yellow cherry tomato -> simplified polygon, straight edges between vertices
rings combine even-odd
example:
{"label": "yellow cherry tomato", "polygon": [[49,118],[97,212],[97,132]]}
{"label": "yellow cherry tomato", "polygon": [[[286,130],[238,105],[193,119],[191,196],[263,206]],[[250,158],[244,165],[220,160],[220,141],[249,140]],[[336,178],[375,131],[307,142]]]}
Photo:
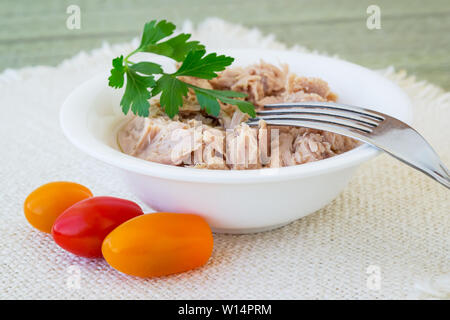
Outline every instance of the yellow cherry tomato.
{"label": "yellow cherry tomato", "polygon": [[43,232],[50,233],[54,222],[67,208],[80,201],[93,196],[91,191],[87,188],[79,184],[71,182],[53,182],[42,185],[31,193],[27,197],[24,204],[24,209],[25,217],[32,226]]}
{"label": "yellow cherry tomato", "polygon": [[142,215],[127,221],[112,231],[104,240],[102,246],[102,253],[107,262],[115,269],[129,275],[144,277],[157,277],[185,271],[204,265],[211,255],[213,247],[213,237],[210,227],[202,217],[191,214],[160,213]]}

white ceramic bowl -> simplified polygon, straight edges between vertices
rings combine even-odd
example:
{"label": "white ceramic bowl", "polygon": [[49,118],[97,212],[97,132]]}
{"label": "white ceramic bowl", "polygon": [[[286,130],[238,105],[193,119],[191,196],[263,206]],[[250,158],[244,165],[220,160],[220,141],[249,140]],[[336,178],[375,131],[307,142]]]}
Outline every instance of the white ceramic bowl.
{"label": "white ceramic bowl", "polygon": [[[146,161],[121,153],[118,149],[115,138],[115,132],[125,117],[120,110],[119,103],[122,92],[108,87],[107,74],[103,74],[83,84],[72,92],[63,105],[60,116],[62,129],[69,140],[80,149],[92,156],[118,168],[134,193],[144,202],[157,211],[195,213],[204,217],[215,232],[238,233],[257,232],[279,227],[316,211],[328,204],[342,191],[360,164],[376,156],[379,151],[367,145],[363,145],[343,154],[324,160],[301,165],[282,168],[238,171],[203,170],[165,165]],[[236,58],[234,65],[248,65],[263,59],[271,64],[287,63],[291,71],[299,75],[320,77],[328,82],[332,90],[339,95],[339,102],[370,108],[392,115],[406,122],[411,122],[412,116],[409,100],[405,93],[392,82],[377,74],[360,66],[336,59],[308,54],[285,51],[259,50],[220,50]]]}

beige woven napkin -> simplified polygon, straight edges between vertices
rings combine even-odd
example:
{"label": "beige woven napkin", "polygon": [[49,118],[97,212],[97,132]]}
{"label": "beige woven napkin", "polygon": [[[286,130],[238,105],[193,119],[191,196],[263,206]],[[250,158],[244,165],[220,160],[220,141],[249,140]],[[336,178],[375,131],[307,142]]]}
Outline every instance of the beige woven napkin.
{"label": "beige woven napkin", "polygon": [[[0,190],[0,298],[58,299],[63,298],[141,298],[150,299],[199,298],[272,299],[311,298],[448,298],[450,294],[450,223],[449,219],[450,197],[448,190],[421,174],[393,159],[384,155],[362,166],[345,191],[324,209],[278,230],[253,235],[215,235],[214,254],[206,266],[186,273],[154,279],[141,279],[123,275],[110,268],[104,261],[84,259],[65,252],[54,244],[50,236],[34,230],[25,220],[22,209],[23,201],[28,193],[45,182],[56,180],[73,180],[90,187],[96,195],[113,195],[136,200],[117,176],[114,169],[81,153],[64,138],[59,127],[58,114],[62,101],[73,88],[90,77],[109,68],[112,57],[131,50],[137,43],[132,43],[103,47],[88,53],[81,53],[56,67],[37,67],[5,71],[0,76],[1,123],[0,127],[1,173]],[[433,145],[445,163],[450,164],[450,93],[389,68],[380,72],[400,85],[412,98],[415,114],[415,126]],[[231,47],[287,48],[269,36],[262,36],[258,30],[251,30],[216,19],[209,19],[195,28],[188,22],[182,28],[212,48]],[[295,46],[292,50],[306,50]]]}

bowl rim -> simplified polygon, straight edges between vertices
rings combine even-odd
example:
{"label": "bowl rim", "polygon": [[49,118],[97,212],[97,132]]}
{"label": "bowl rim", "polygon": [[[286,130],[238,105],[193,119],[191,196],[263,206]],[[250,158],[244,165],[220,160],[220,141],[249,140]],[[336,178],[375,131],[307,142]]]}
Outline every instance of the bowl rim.
{"label": "bowl rim", "polygon": [[[219,170],[191,168],[162,164],[141,159],[128,155],[94,138],[83,126],[82,121],[87,122],[85,114],[83,118],[80,113],[83,109],[76,106],[77,95],[92,87],[92,84],[101,81],[106,82],[106,74],[102,73],[86,81],[74,89],[65,100],[60,111],[60,125],[65,136],[78,148],[93,157],[116,167],[138,174],[179,181],[209,183],[230,183],[234,184],[266,182],[273,182],[303,178],[323,174],[356,166],[380,154],[380,150],[367,144],[363,144],[351,150],[330,158],[298,165],[285,167],[242,170]],[[412,122],[412,110],[410,101],[406,93],[393,82],[386,78],[364,67],[339,59],[321,56],[324,59],[335,60],[370,72],[381,81],[387,81],[398,88],[399,94],[403,94],[407,105],[407,114],[403,121]],[[293,52],[288,50],[265,50],[273,53],[282,52]],[[238,49],[236,51],[253,51],[256,49]],[[307,53],[297,53],[301,55],[314,55]]]}

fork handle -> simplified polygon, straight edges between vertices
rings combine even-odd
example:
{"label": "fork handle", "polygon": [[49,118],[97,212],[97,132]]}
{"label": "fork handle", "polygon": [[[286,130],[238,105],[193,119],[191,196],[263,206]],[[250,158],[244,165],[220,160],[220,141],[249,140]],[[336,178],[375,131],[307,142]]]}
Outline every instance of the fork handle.
{"label": "fork handle", "polygon": [[424,173],[450,190],[450,172],[442,162],[439,158],[435,159],[433,166],[419,162],[415,162],[410,159],[407,160],[401,157],[400,155],[385,151],[389,154],[406,164]]}
{"label": "fork handle", "polygon": [[387,118],[385,121],[390,133],[385,135],[381,134],[373,137],[367,136],[364,137],[360,136],[361,140],[366,142],[384,151],[408,165],[424,173],[449,189],[450,189],[450,172],[441,160],[429,143],[415,130],[405,123],[395,118]]}

